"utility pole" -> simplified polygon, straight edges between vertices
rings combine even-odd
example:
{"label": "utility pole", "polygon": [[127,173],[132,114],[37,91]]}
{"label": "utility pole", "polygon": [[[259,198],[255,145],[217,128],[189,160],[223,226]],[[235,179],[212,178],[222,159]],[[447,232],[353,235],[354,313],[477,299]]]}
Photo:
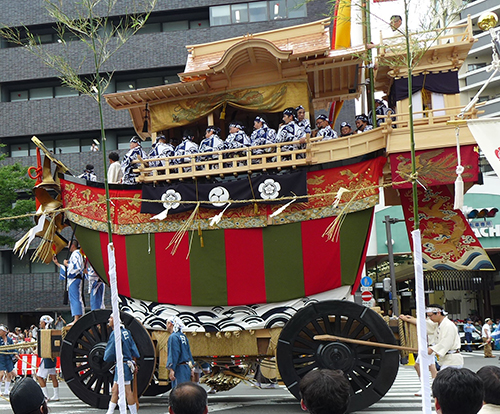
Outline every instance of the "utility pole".
{"label": "utility pole", "polygon": [[399,308],[397,292],[395,273],[394,258],[392,239],[391,225],[400,222],[404,222],[404,219],[392,218],[386,214],[384,222],[386,229],[387,245],[389,262],[390,270],[391,288],[392,298],[392,308],[394,316],[399,316]]}

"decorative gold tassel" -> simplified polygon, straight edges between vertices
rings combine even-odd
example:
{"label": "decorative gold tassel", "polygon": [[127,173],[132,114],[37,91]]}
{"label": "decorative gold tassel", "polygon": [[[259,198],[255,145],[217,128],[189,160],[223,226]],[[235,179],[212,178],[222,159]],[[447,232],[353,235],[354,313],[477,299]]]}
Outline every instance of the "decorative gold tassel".
{"label": "decorative gold tassel", "polygon": [[173,246],[171,254],[174,255],[181,242],[185,232],[189,231],[191,227],[198,212],[200,204],[198,202],[191,215],[176,233],[167,247],[167,250],[171,246]]}
{"label": "decorative gold tassel", "polygon": [[257,215],[258,213],[258,203],[255,202],[254,205],[254,215]]}
{"label": "decorative gold tassel", "polygon": [[51,219],[47,228],[38,247],[33,254],[31,258],[32,261],[38,260],[39,261],[45,262],[50,255],[52,255],[52,246],[54,242],[54,238],[56,226],[56,221],[57,213]]}
{"label": "decorative gold tassel", "polygon": [[198,223],[198,235],[200,239],[200,244],[202,248],[204,247],[204,243],[203,238],[202,231],[200,223]]}
{"label": "decorative gold tassel", "polygon": [[222,109],[221,113],[219,117],[220,120],[225,120],[226,113],[226,109],[227,103],[224,103]]}
{"label": "decorative gold tassel", "polygon": [[[345,219],[350,206],[351,206],[358,196],[363,189],[358,189],[354,195],[342,209],[341,211],[334,220],[328,227],[325,231],[322,236],[326,236],[328,240],[333,241],[337,241],[340,234],[340,230],[343,223]],[[342,194],[346,192],[343,188]]]}

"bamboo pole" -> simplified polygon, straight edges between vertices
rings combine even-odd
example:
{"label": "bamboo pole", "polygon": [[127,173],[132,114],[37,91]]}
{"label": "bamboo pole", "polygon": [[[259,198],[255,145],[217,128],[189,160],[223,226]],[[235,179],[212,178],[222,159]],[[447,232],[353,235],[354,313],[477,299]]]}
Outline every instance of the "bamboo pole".
{"label": "bamboo pole", "polygon": [[314,340],[329,341],[336,341],[349,343],[368,346],[392,349],[403,350],[412,352],[417,353],[419,349],[414,348],[396,345],[367,341],[348,338],[335,336],[331,335],[317,335],[313,337]]}

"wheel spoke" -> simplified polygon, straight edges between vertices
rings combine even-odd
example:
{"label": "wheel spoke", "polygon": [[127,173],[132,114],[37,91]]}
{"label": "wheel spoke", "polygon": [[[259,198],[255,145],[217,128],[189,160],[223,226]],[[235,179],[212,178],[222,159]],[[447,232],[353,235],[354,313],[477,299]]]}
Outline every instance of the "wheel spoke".
{"label": "wheel spoke", "polygon": [[82,348],[90,351],[92,348],[92,347],[88,342],[78,338],[77,343],[82,346]]}
{"label": "wheel spoke", "polygon": [[86,388],[90,390],[92,389],[92,387],[97,380],[96,374],[95,376],[93,372],[86,384]]}
{"label": "wheel spoke", "polygon": [[381,355],[377,353],[369,354],[365,354],[357,353],[358,360],[359,359],[375,359],[379,360],[383,357]]}
{"label": "wheel spoke", "polygon": [[94,388],[94,392],[98,393],[99,395],[101,392],[101,390],[103,382],[103,379],[100,375],[97,380],[96,386]]}
{"label": "wheel spoke", "polygon": [[313,325],[318,335],[326,334],[325,333],[325,331],[320,325],[316,319],[313,319],[311,322]]}
{"label": "wheel spoke", "polygon": [[360,323],[359,323],[357,327],[349,334],[349,338],[357,338],[357,337],[364,328],[365,327],[364,324]]}
{"label": "wheel spoke", "polygon": [[364,361],[358,360],[356,361],[356,365],[364,368],[371,369],[378,371],[380,370],[380,367],[376,365],[371,364]]}
{"label": "wheel spoke", "polygon": [[[91,375],[92,375],[92,371],[91,370],[87,368],[85,372],[82,373],[84,374],[79,375],[79,381],[82,382]],[[77,374],[82,371],[84,371],[85,370],[80,368],[82,367],[76,367],[75,372]]]}
{"label": "wheel spoke", "polygon": [[343,329],[341,333],[341,336],[345,337],[348,335],[354,321],[354,319],[352,318],[348,318],[346,324],[345,324]]}
{"label": "wheel spoke", "polygon": [[331,324],[330,325],[329,315],[324,315],[322,319],[325,327],[326,333],[330,335],[334,335]]}
{"label": "wheel spoke", "polygon": [[315,363],[313,364],[311,364],[299,369],[297,369],[297,373],[301,378],[310,371],[314,369],[315,368],[319,368],[317,364]]}
{"label": "wheel spoke", "polygon": [[369,383],[371,383],[375,381],[375,378],[366,371],[361,367],[354,372],[356,372],[362,377],[367,380],[368,380]]}
{"label": "wheel spoke", "polygon": [[341,332],[341,327],[342,317],[339,315],[335,315],[334,326],[334,333],[335,335],[339,335]]}
{"label": "wheel spoke", "polygon": [[308,354],[308,356],[300,357],[295,358],[292,360],[294,365],[301,364],[303,364],[311,362],[316,361],[316,357],[313,355],[309,356]]}
{"label": "wheel spoke", "polygon": [[303,344],[306,345],[307,349],[315,350],[317,347],[317,343],[314,341],[305,339],[305,338],[300,337],[296,337],[295,340],[294,346],[296,346],[298,342]]}
{"label": "wheel spoke", "polygon": [[82,331],[83,336],[84,336],[92,347],[97,341],[95,337],[93,336],[89,330],[86,330]]}

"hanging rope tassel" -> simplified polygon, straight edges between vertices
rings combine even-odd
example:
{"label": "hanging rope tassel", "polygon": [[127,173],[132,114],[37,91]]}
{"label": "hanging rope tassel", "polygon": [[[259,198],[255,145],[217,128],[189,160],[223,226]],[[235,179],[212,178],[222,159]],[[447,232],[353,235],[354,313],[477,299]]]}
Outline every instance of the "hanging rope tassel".
{"label": "hanging rope tassel", "polygon": [[224,209],[218,214],[212,218],[209,225],[212,227],[215,225],[219,224],[219,223],[221,220],[223,215],[227,209],[230,205],[230,203],[228,203]]}
{"label": "hanging rope tassel", "polygon": [[[351,199],[346,204],[334,220],[328,227],[325,231],[322,236],[324,237],[326,236],[329,241],[337,241],[339,237],[341,227],[347,215],[348,210],[357,198],[360,193],[364,189],[358,189]],[[347,192],[348,190],[344,188],[340,188],[338,192],[333,204],[333,207],[337,207],[341,199],[343,193]]]}
{"label": "hanging rope tassel", "polygon": [[174,255],[178,248],[180,244],[185,233],[190,230],[191,227],[198,212],[201,203],[197,203],[195,208],[190,216],[186,221],[176,233],[167,247],[167,249],[172,246],[173,246],[171,254]]}
{"label": "hanging rope tassel", "polygon": [[269,216],[272,218],[278,215],[282,212],[290,205],[296,200],[294,199],[292,199],[292,200],[278,209],[273,213]]}
{"label": "hanging rope tassel", "polygon": [[462,178],[462,174],[464,171],[464,167],[460,165],[459,164],[456,168],[456,170],[457,178],[455,182],[455,192],[454,205],[454,209],[463,209],[464,201],[464,183]]}
{"label": "hanging rope tassel", "polygon": [[47,258],[51,256],[52,252],[52,245],[54,242],[54,238],[56,226],[56,220],[57,214],[55,214],[50,221],[48,226],[43,236],[40,244],[31,257],[31,261],[36,261],[36,260],[44,262]]}
{"label": "hanging rope tassel", "polygon": [[201,225],[202,224],[198,223],[198,235],[200,239],[200,245],[203,249],[204,245],[204,242],[202,232]]}
{"label": "hanging rope tassel", "polygon": [[455,192],[454,205],[454,209],[458,209],[462,210],[464,202],[464,183],[462,177],[463,171],[464,173],[464,168],[461,164],[460,141],[460,128],[457,126],[455,130],[456,136],[457,158],[457,164],[456,171],[457,177],[455,183]]}

